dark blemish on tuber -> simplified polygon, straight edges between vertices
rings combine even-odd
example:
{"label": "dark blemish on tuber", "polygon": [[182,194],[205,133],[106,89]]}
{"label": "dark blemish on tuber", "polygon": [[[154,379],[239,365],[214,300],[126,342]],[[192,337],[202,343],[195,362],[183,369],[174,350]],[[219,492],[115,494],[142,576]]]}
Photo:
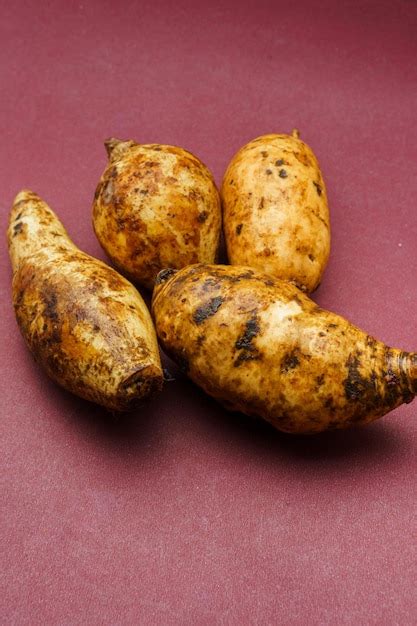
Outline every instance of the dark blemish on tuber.
{"label": "dark blemish on tuber", "polygon": [[237,358],[234,362],[234,367],[239,367],[243,362],[247,361],[256,360],[260,360],[260,356],[258,351],[254,350],[253,352],[248,352],[244,351],[240,352]]}
{"label": "dark blemish on tuber", "polygon": [[300,363],[296,350],[286,354],[284,357],[281,362],[280,371],[283,373],[289,372],[291,370],[296,368]]}
{"label": "dark blemish on tuber", "polygon": [[238,338],[235,344],[236,349],[241,350],[241,349],[248,350],[255,350],[254,346],[252,344],[252,340],[260,333],[260,329],[257,316],[256,315],[250,319],[246,323],[245,331],[242,336]]}
{"label": "dark blemish on tuber", "polygon": [[268,155],[268,152],[264,151],[262,151],[261,154],[265,159]]}
{"label": "dark blemish on tuber", "polygon": [[272,170],[270,169],[266,169],[266,173],[267,175],[271,175],[272,174]]}
{"label": "dark blemish on tuber", "polygon": [[95,191],[94,198],[96,200],[97,200],[101,192],[101,191],[103,184],[101,181],[97,186]]}
{"label": "dark blemish on tuber", "polygon": [[369,391],[375,391],[375,377],[371,376],[369,380],[360,373],[359,368],[361,364],[358,355],[350,355],[346,363],[348,374],[344,382],[345,396],[348,401],[364,400]]}
{"label": "dark blemish on tuber", "polygon": [[397,386],[400,384],[400,380],[398,376],[390,369],[389,368],[384,378],[388,386]]}
{"label": "dark blemish on tuber", "polygon": [[282,166],[284,164],[284,160],[282,159],[278,159],[275,163],[276,166]]}
{"label": "dark blemish on tuber", "polygon": [[224,298],[221,296],[216,296],[207,303],[199,307],[195,310],[193,314],[193,318],[194,322],[198,325],[202,323],[208,318],[212,316],[217,312],[224,301]]}
{"label": "dark blemish on tuber", "polygon": [[44,310],[44,314],[46,318],[53,322],[58,322],[59,318],[57,310],[57,297],[56,292],[50,291],[45,293],[44,294],[44,301],[45,305]]}
{"label": "dark blemish on tuber", "polygon": [[260,330],[258,319],[256,315],[255,315],[246,322],[244,333],[239,337],[235,343],[235,349],[241,351],[234,363],[235,368],[236,367],[240,366],[242,362],[253,360],[259,360],[260,356],[259,352],[252,342],[255,337],[259,334]]}
{"label": "dark blemish on tuber", "polygon": [[200,223],[204,223],[206,220],[208,216],[208,212],[206,211],[202,211],[202,212],[198,214],[197,221]]}
{"label": "dark blemish on tuber", "polygon": [[214,278],[209,278],[205,280],[203,286],[203,292],[207,292],[208,291],[212,289],[210,288],[214,288],[218,287],[218,280]]}
{"label": "dark blemish on tuber", "polygon": [[314,262],[315,261],[315,257],[314,255],[310,253],[309,255],[308,253],[308,259],[309,257],[310,261]]}
{"label": "dark blemish on tuber", "polygon": [[15,236],[22,232],[24,226],[22,222],[19,222],[15,224],[13,228],[13,236]]}
{"label": "dark blemish on tuber", "polygon": [[285,169],[281,169],[279,172],[279,177],[282,178],[286,178],[288,175]]}
{"label": "dark blemish on tuber", "polygon": [[300,298],[297,294],[295,294],[292,299],[292,301],[296,302],[298,305],[302,307],[303,305],[303,303]]}
{"label": "dark blemish on tuber", "polygon": [[317,193],[320,197],[322,194],[322,189],[319,183],[318,183],[314,181],[313,182],[313,183],[316,188]]}
{"label": "dark blemish on tuber", "polygon": [[241,232],[243,227],[243,224],[238,224],[236,227],[236,233],[238,236]]}
{"label": "dark blemish on tuber", "polygon": [[22,216],[23,212],[22,210],[20,213],[19,211],[19,214],[15,217],[15,221],[19,220]]}

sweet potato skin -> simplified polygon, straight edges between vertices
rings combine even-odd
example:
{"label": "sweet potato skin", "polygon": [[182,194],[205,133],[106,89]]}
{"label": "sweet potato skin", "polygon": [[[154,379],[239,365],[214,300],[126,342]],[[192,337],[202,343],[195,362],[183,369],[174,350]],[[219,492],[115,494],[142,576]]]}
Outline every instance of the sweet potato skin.
{"label": "sweet potato skin", "polygon": [[321,309],[294,285],[245,267],[196,265],[177,272],[161,272],[154,291],[152,309],[158,337],[164,350],[178,363],[194,382],[229,409],[264,418],[280,430],[293,433],[311,433],[370,422],[405,402],[411,401],[417,391],[416,355],[387,347],[337,315]]}
{"label": "sweet potato skin", "polygon": [[326,189],[318,162],[311,148],[298,137],[295,130],[293,135],[271,134],[258,137],[240,149],[230,163],[224,176],[221,190],[225,238],[229,262],[234,265],[244,265],[259,269],[277,278],[294,282],[298,287],[307,292],[315,291],[320,282],[330,254],[330,225]]}
{"label": "sweet potato skin", "polygon": [[96,235],[102,247],[118,269],[132,280],[151,290],[157,273],[165,267],[180,268],[197,262],[214,263],[217,255],[221,228],[220,197],[210,171],[196,156],[179,147],[156,144],[139,145],[132,141],[108,140],[107,145],[110,161],[99,182],[93,204],[93,224]]}
{"label": "sweet potato skin", "polygon": [[17,322],[30,351],[54,381],[75,394],[115,411],[130,410],[146,396],[160,390],[163,379],[155,331],[146,305],[135,288],[112,268],[82,252],[71,242],[64,228],[52,210],[35,193],[24,191],[17,196],[11,213],[8,234],[9,249],[13,268],[12,296]]}

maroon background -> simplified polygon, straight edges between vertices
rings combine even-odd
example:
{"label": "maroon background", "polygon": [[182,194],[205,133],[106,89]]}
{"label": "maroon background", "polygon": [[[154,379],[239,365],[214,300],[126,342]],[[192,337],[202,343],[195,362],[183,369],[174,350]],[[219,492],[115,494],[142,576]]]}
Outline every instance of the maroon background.
{"label": "maroon background", "polygon": [[349,1],[221,2],[139,2],[19,2],[1,6],[1,166],[0,170],[1,246],[1,471],[3,512],[1,542],[1,618],[4,624],[307,624],[412,624],[416,618],[416,403],[406,406],[370,427],[309,438],[285,436],[240,415],[229,414],[177,373],[177,380],[132,418],[115,424],[102,410],[59,389],[36,367],[18,332],[10,302],[10,268],[3,236],[13,196],[24,186],[39,192],[58,213],[78,246],[103,259],[90,224],[91,197],[106,160],[103,141],[108,135],[181,145],[196,153],[212,169],[218,182],[236,148],[260,134],[298,129],[319,157],[329,193],[333,238],[331,259],[321,287],[314,297],[324,306],[341,313],[386,342],[405,349],[417,349],[417,128],[417,4],[406,0]]}

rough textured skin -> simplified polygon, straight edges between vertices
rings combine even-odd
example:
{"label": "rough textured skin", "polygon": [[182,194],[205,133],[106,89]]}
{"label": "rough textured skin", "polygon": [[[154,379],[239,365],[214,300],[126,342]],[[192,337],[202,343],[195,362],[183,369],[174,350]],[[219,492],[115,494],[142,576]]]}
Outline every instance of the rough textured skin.
{"label": "rough textured skin", "polygon": [[337,315],[321,309],[293,285],[248,268],[233,266],[195,265],[176,272],[165,271],[158,277],[153,296],[152,309],[158,336],[164,349],[183,369],[193,381],[228,408],[266,419],[279,430],[295,433],[312,433],[372,421],[405,402],[410,402],[417,392],[417,354],[407,353],[387,347]]}
{"label": "rough textured skin", "polygon": [[191,153],[179,147],[155,144],[139,145],[131,141],[122,142],[113,139],[106,142],[110,160],[97,188],[93,205],[93,224],[96,235],[102,247],[117,267],[132,280],[152,290],[157,273],[165,267],[181,268],[187,265],[199,262],[212,263],[216,260],[221,229],[221,216],[220,199],[213,177],[205,165]]}
{"label": "rough textured skin", "polygon": [[129,282],[103,263],[82,252],[72,243],[57,216],[37,195],[29,191],[22,191],[16,198],[11,212],[8,233],[8,242],[13,271],[13,301],[18,325],[30,350],[52,379],[75,394],[116,411],[130,410],[143,398],[161,388],[163,378],[155,331],[147,308],[140,295]]}
{"label": "rough textured skin", "polygon": [[298,131],[293,131],[293,136],[270,134],[255,139],[240,149],[227,168],[222,185],[222,195],[224,228],[228,257],[231,264],[249,266],[263,271],[274,277],[294,282],[300,289],[310,292],[317,288],[328,260],[330,249],[330,237],[329,214],[325,187],[316,157],[308,146],[299,139]]}

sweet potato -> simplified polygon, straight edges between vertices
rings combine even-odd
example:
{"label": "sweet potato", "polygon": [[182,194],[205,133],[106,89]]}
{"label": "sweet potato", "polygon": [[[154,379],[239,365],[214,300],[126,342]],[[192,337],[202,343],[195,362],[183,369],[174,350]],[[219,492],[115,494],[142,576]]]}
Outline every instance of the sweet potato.
{"label": "sweet potato", "polygon": [[295,433],[311,433],[373,421],[405,402],[410,402],[417,393],[417,354],[390,348],[359,329],[338,315],[321,309],[294,285],[245,267],[204,265],[200,264],[179,271],[167,270],[159,275],[153,296],[152,309],[158,337],[164,350],[171,356],[193,381],[228,408],[264,418],[280,430]]}
{"label": "sweet potato", "polygon": [[196,156],[179,147],[156,144],[139,145],[132,141],[123,142],[113,139],[106,142],[109,158],[109,163],[97,187],[93,205],[93,224],[96,235],[102,247],[119,270],[133,281],[149,289],[153,288],[154,280],[158,272],[166,266],[178,268],[197,262],[213,263],[216,259],[219,243],[221,224],[220,198],[210,171]]}
{"label": "sweet potato", "polygon": [[156,337],[149,311],[136,289],[113,269],[79,250],[69,238],[62,224],[52,210],[36,194],[23,190],[16,198],[11,212],[8,233],[9,250],[13,271],[13,302],[18,325],[31,352],[53,380],[73,393],[116,411],[131,410],[142,398],[161,389],[163,379]]}
{"label": "sweet potato", "polygon": [[259,269],[274,277],[293,282],[307,292],[312,292],[319,284],[328,260],[330,249],[330,228],[326,189],[317,159],[311,149],[299,137],[297,130],[292,135],[278,134],[265,135],[253,140],[239,150],[230,163],[225,174],[221,189],[225,237],[229,262],[234,265],[244,265]]}

